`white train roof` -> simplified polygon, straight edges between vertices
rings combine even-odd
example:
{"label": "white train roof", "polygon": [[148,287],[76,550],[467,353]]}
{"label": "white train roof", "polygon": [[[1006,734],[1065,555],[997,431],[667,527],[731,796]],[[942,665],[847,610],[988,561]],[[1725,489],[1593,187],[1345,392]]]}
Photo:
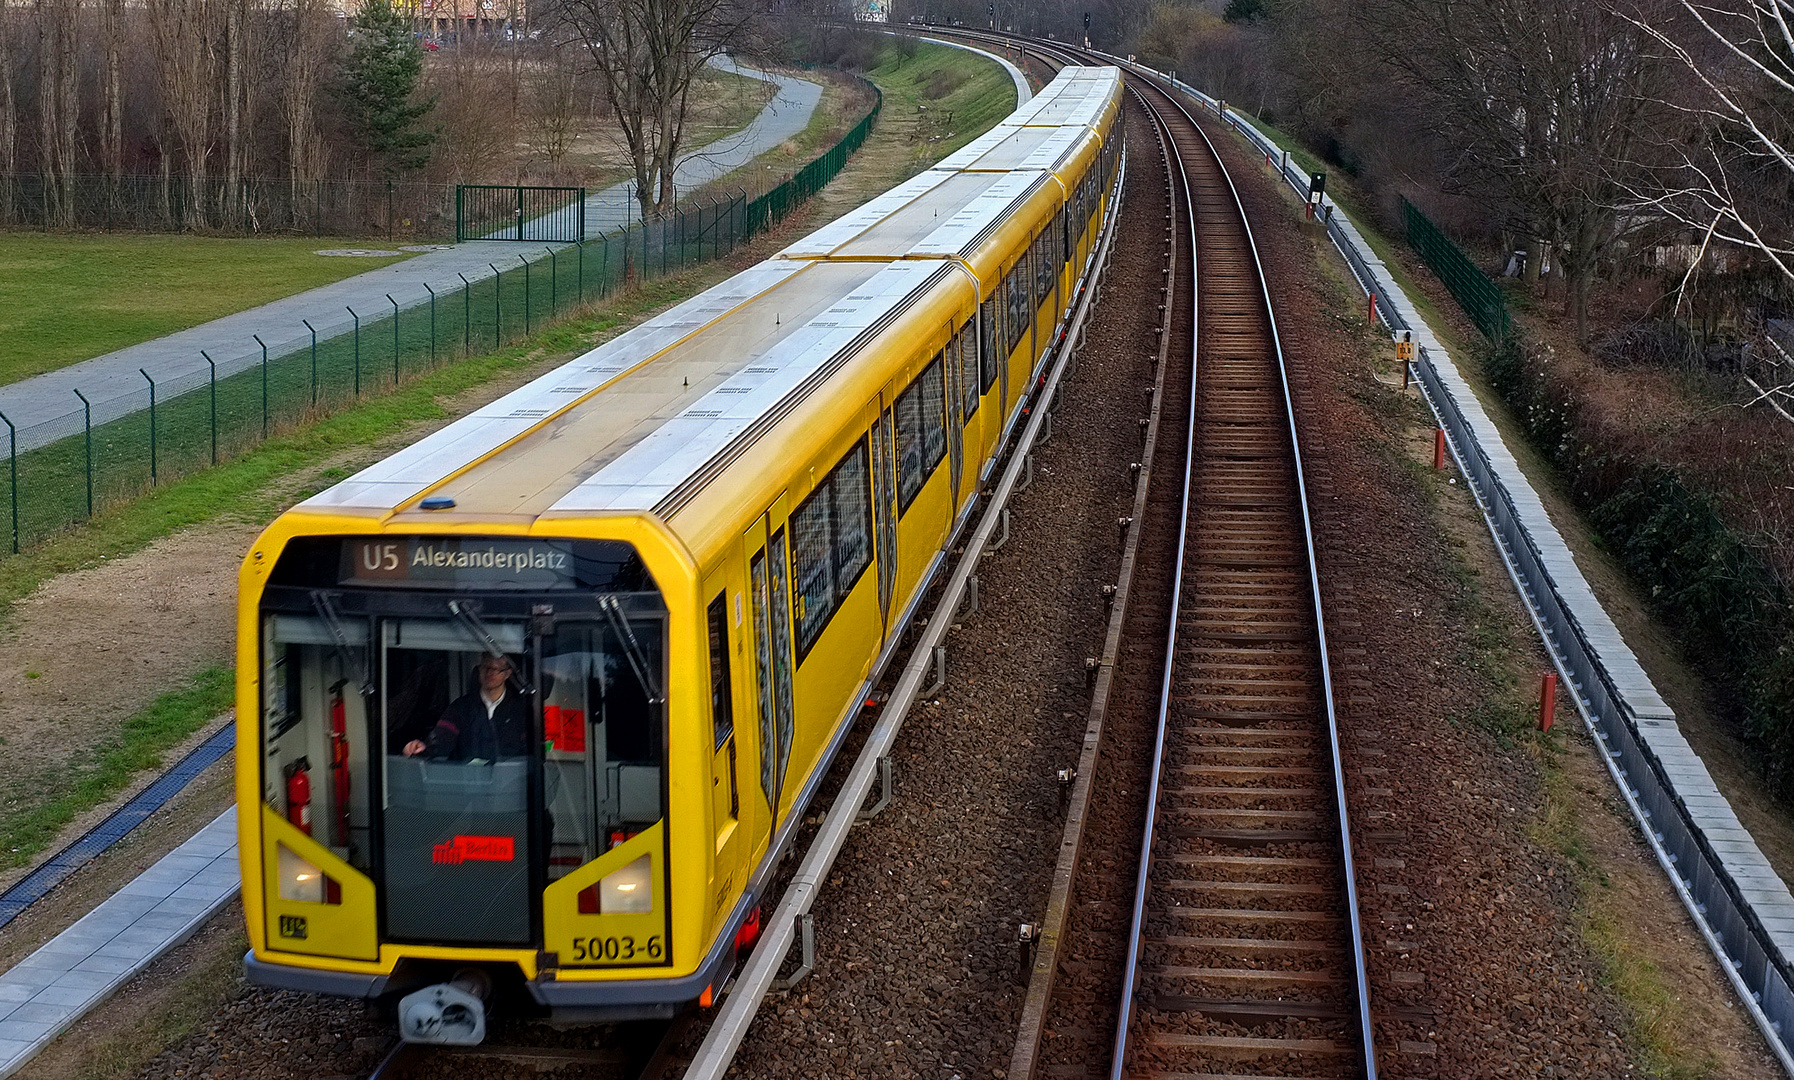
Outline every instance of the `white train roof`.
{"label": "white train roof", "polygon": [[924,173],[881,199],[877,214],[848,214],[779,253],[782,258],[833,258],[892,259],[916,256],[942,258],[969,256],[978,240],[1010,211],[1017,199],[1051,176],[1045,171]]}
{"label": "white train roof", "polygon": [[693,480],[752,428],[775,422],[853,353],[856,340],[888,319],[936,275],[957,272],[939,263],[912,262],[886,264],[852,294],[807,324],[761,364],[744,368],[624,452],[614,463],[586,479],[550,507],[545,516],[651,509],[670,514],[678,508],[668,504],[688,481]]}
{"label": "white train roof", "polygon": [[[524,523],[547,516],[626,511],[673,512],[688,494],[745,448],[758,427],[774,425],[853,354],[857,339],[893,316],[937,275],[958,272],[938,259],[964,254],[1067,155],[1100,116],[1120,74],[1112,69],[1067,69],[1016,123],[1011,118],[945,161],[820,229],[780,253],[511,392],[304,502],[304,509],[438,518],[465,515]],[[454,510],[429,512],[408,509],[427,493],[455,497]]]}

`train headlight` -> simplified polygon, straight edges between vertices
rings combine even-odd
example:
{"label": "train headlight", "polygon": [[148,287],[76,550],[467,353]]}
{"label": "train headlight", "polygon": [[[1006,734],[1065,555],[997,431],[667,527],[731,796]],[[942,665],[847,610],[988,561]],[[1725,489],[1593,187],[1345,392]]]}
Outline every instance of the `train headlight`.
{"label": "train headlight", "polygon": [[326,879],[320,868],[294,853],[283,844],[277,845],[278,859],[279,897],[284,900],[320,903],[325,902]]}
{"label": "train headlight", "polygon": [[599,886],[601,914],[633,913],[650,913],[653,909],[651,866],[650,856],[645,854],[602,879]]}

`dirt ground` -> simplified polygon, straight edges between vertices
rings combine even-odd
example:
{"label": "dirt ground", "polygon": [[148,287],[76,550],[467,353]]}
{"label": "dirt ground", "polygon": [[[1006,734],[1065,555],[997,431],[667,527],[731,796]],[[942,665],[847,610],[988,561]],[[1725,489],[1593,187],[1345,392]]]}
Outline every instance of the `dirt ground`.
{"label": "dirt ground", "polygon": [[[1461,349],[1453,356],[1529,478],[1587,581],[1658,690],[1676,714],[1679,728],[1706,765],[1720,790],[1778,874],[1794,887],[1794,820],[1763,783],[1757,752],[1731,720],[1714,687],[1704,679],[1668,628],[1655,618],[1646,597],[1575,509],[1555,469],[1532,449],[1508,408],[1486,385],[1474,357]],[[1481,340],[1443,287],[1405,248],[1396,255],[1453,332],[1457,342]],[[1662,402],[1664,377],[1653,375],[1652,408],[1669,409]],[[1528,327],[1544,328],[1543,319],[1527,318]],[[1559,352],[1570,346],[1559,340]]]}
{"label": "dirt ground", "polygon": [[[93,743],[94,733],[136,712],[160,694],[184,684],[208,668],[229,664],[234,638],[235,567],[256,529],[239,521],[222,523],[169,537],[139,554],[53,579],[18,605],[0,633],[0,745],[0,791],[10,793],[39,788]],[[26,871],[19,869],[0,876],[0,885],[9,884]],[[94,819],[88,814],[71,828],[84,829]]]}

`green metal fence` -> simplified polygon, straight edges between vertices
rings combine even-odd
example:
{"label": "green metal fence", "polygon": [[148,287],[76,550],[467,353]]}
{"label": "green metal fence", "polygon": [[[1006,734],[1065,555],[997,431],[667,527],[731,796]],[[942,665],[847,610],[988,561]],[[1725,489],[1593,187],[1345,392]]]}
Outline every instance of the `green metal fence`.
{"label": "green metal fence", "polygon": [[553,187],[458,185],[455,198],[456,241],[475,240],[530,241],[545,243],[570,243],[584,240],[586,233],[587,189],[582,187]]}
{"label": "green metal fence", "polygon": [[398,386],[452,359],[485,353],[526,336],[573,309],[647,280],[668,276],[728,254],[777,222],[835,176],[865,139],[878,112],[877,106],[843,138],[777,188],[753,199],[740,192],[593,241],[495,255],[491,275],[468,280],[408,307],[393,301],[382,311],[352,311],[331,327],[267,328],[256,339],[274,344],[237,357],[208,357],[192,376],[147,383],[137,397],[81,404],[56,420],[16,429],[0,415],[0,484],[5,484],[9,503],[0,514],[0,558],[20,552],[94,513],[142,495],[159,485],[241,454],[267,438]]}
{"label": "green metal fence", "polygon": [[1418,209],[1403,198],[1408,241],[1446,286],[1471,320],[1486,337],[1496,341],[1505,337],[1511,327],[1511,320],[1504,296],[1494,282],[1482,271]]}
{"label": "green metal fence", "polygon": [[790,179],[752,201],[748,206],[747,217],[750,229],[756,232],[768,229],[781,220],[798,205],[832,181],[845,165],[849,157],[863,144],[882,108],[882,93],[874,86],[875,102],[869,113],[834,146],[807,164]]}

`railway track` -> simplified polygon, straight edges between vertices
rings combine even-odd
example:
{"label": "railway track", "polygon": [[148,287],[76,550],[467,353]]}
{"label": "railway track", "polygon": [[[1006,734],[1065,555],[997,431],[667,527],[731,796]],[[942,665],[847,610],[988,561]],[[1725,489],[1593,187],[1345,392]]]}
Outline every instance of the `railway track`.
{"label": "railway track", "polygon": [[[1085,771],[1073,799],[1060,870],[1009,1076],[1374,1077],[1376,1073],[1336,725],[1298,444],[1274,316],[1244,213],[1225,169],[1193,117],[1155,83],[1132,75],[1129,84],[1160,134],[1168,171],[1165,316],[1141,484],[1135,553],[1117,588],[1117,610],[1093,705]],[[1049,62],[1079,62],[1074,53],[1029,47]]]}

